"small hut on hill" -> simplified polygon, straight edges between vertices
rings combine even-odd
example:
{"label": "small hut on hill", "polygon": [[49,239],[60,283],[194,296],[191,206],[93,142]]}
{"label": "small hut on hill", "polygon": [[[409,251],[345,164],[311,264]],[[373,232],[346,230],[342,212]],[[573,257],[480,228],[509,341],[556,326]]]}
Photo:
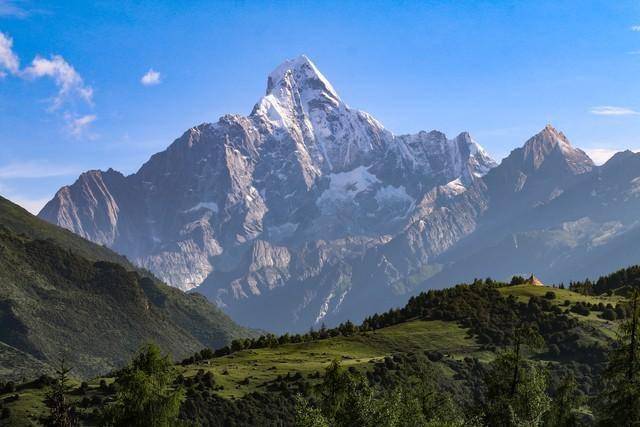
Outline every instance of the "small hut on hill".
{"label": "small hut on hill", "polygon": [[525,283],[529,285],[536,286],[546,286],[532,273],[530,277],[527,279]]}

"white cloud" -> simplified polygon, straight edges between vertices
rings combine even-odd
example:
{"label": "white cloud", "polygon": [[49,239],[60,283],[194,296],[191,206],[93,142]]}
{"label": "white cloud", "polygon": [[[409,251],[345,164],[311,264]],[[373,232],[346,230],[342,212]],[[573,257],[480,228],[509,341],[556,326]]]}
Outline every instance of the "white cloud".
{"label": "white cloud", "polygon": [[95,115],[86,115],[77,117],[70,114],[65,114],[65,118],[67,121],[67,126],[70,134],[77,138],[82,136],[85,132],[90,124],[94,122],[98,117]]}
{"label": "white cloud", "polygon": [[48,162],[36,161],[28,161],[26,162],[14,162],[3,165],[0,165],[0,179],[49,178],[47,177],[68,176],[72,176],[77,174],[79,170],[77,167],[54,164]]}
{"label": "white cloud", "polygon": [[611,116],[616,116],[639,115],[640,113],[638,111],[628,108],[624,107],[608,106],[597,106],[591,108],[589,112],[594,115]]}
{"label": "white cloud", "polygon": [[0,0],[0,16],[12,17],[23,18],[27,17],[29,14],[28,12],[15,4],[15,2],[8,0]]}
{"label": "white cloud", "polygon": [[[601,165],[605,163],[615,154],[621,151],[624,151],[624,149],[600,148],[593,148],[589,149],[584,150],[587,154],[597,165]],[[639,153],[640,149],[632,149],[631,151]]]}
{"label": "white cloud", "polygon": [[1,70],[6,70],[13,74],[17,74],[20,66],[19,59],[12,49],[13,45],[13,40],[7,35],[1,32],[0,33],[0,73],[1,73],[0,77],[4,77],[6,74]]}
{"label": "white cloud", "polygon": [[640,32],[640,25],[634,25],[630,27],[631,31],[638,32]]}
{"label": "white cloud", "polygon": [[20,206],[30,212],[31,214],[36,215],[38,214],[50,199],[48,198],[34,199],[17,196],[15,197],[9,198],[12,202]]}
{"label": "white cloud", "polygon": [[58,93],[53,102],[53,109],[59,108],[65,101],[74,96],[78,96],[89,104],[92,102],[93,90],[91,87],[85,84],[82,78],[72,65],[70,65],[61,55],[53,55],[50,60],[40,56],[36,56],[29,67],[22,72],[27,77],[33,78],[48,77],[52,78],[58,89]]}
{"label": "white cloud", "polygon": [[158,85],[161,81],[161,74],[153,69],[149,69],[147,73],[143,75],[140,81],[145,86]]}
{"label": "white cloud", "polygon": [[35,215],[41,210],[44,205],[48,202],[49,198],[39,198],[37,199],[26,197],[21,196],[17,194],[10,188],[5,185],[0,181],[0,194],[4,197],[8,199],[22,207],[30,212]]}

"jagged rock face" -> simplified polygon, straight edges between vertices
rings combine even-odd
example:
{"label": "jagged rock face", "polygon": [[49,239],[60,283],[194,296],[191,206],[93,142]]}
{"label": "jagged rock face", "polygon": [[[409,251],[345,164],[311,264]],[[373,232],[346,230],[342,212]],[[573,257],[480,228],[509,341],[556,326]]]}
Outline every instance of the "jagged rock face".
{"label": "jagged rock face", "polygon": [[527,209],[537,204],[545,203],[559,196],[565,189],[569,188],[594,169],[594,163],[582,150],[572,147],[565,135],[555,129],[548,124],[543,130],[533,137],[526,141],[523,147],[513,150],[507,158],[503,160],[499,168],[494,169],[484,178],[494,203],[495,208],[504,212],[506,204],[509,210],[520,208]]}
{"label": "jagged rock face", "polygon": [[242,323],[272,330],[307,329],[310,325],[347,319],[358,320],[365,314],[390,308],[418,288],[448,285],[454,281],[535,271],[546,283],[561,276],[563,262],[578,266],[613,241],[622,249],[633,231],[640,193],[637,155],[622,152],[600,169],[560,132],[549,125],[497,165],[467,132],[452,139],[437,131],[395,136],[368,114],[348,107],[311,61],[303,56],[279,65],[268,77],[266,94],[257,102],[249,116],[230,115],[188,130],[164,151],[156,154],[134,174],[126,177],[112,170],[86,172],[71,186],[62,188],[39,216],[122,253],[177,288],[204,293]]}
{"label": "jagged rock face", "polygon": [[[213,124],[203,124],[188,130],[166,150],[155,155],[134,174],[126,177],[112,170],[86,172],[73,185],[62,188],[40,213],[41,217],[124,254],[174,286],[187,290],[196,287],[243,320],[243,301],[266,298],[298,283],[304,290],[299,299],[280,308],[291,318],[321,320],[336,311],[354,285],[356,265],[373,258],[390,271],[404,271],[426,263],[428,257],[443,252],[474,228],[475,217],[483,210],[482,202],[467,210],[453,201],[469,187],[476,188],[479,179],[496,164],[466,132],[451,140],[437,131],[395,137],[369,114],[349,108],[309,58],[302,56],[278,66],[268,77],[266,92],[247,117],[228,115]],[[397,239],[412,250],[408,257],[420,257],[395,268],[385,256],[382,248]],[[449,220],[457,224],[444,231]]]}
{"label": "jagged rock face", "polygon": [[638,214],[640,210],[640,155],[629,151],[618,153],[599,168],[580,150],[573,148],[562,134],[548,125],[543,131],[525,143],[524,147],[513,151],[510,156],[483,178],[487,191],[487,209],[482,216],[474,232],[464,241],[438,260],[447,266],[421,284],[428,287],[437,282],[451,283],[486,276],[505,278],[514,274],[527,275],[533,272],[546,283],[568,282],[577,278],[597,276],[638,262],[640,255]]}
{"label": "jagged rock face", "polygon": [[547,282],[560,277],[563,263],[579,267],[610,243],[624,249],[629,236],[637,232],[635,218],[640,192],[636,154],[623,152],[598,169],[583,151],[573,147],[564,135],[549,125],[497,165],[467,132],[452,139],[437,131],[395,136],[367,113],[349,108],[313,63],[303,56],[279,65],[268,77],[266,94],[257,102],[249,116],[228,115],[188,130],[164,151],[155,155],[136,173],[126,177],[114,170],[85,172],[72,186],[62,188],[40,213],[40,217],[117,250],[179,289],[200,291],[242,323],[271,330],[305,329],[325,321],[330,323],[389,308],[417,289],[481,277],[535,272]]}

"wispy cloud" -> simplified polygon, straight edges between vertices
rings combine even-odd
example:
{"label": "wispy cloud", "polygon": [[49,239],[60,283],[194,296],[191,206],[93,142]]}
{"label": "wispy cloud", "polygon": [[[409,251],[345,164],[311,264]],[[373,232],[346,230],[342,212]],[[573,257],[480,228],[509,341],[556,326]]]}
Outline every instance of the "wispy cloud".
{"label": "wispy cloud", "polygon": [[159,84],[161,81],[161,74],[153,69],[149,69],[149,71],[143,75],[140,81],[145,86],[150,86]]}
{"label": "wispy cloud", "polygon": [[74,96],[78,96],[91,105],[94,90],[89,86],[85,84],[82,78],[72,65],[67,62],[61,55],[53,55],[50,60],[37,55],[33,60],[30,66],[23,70],[23,75],[29,78],[51,77],[58,88],[58,94],[53,100],[53,109],[58,109],[66,101]]}
{"label": "wispy cloud", "polygon": [[28,16],[29,12],[22,7],[18,6],[17,2],[9,0],[0,0],[0,16],[9,17],[24,18]]}
{"label": "wispy cloud", "polygon": [[31,214],[36,215],[38,214],[50,199],[48,198],[27,198],[18,196],[10,197],[9,198],[12,202],[20,206],[30,212]]}
{"label": "wispy cloud", "polygon": [[[43,194],[41,183],[47,182],[54,177],[68,177],[77,176],[82,169],[76,166],[63,164],[40,160],[31,160],[29,161],[16,161],[3,164],[0,164],[0,194],[29,211],[34,215],[38,213],[52,196]],[[33,183],[38,183],[34,188],[31,184],[24,186],[22,184],[14,186],[15,183],[23,180],[32,180]],[[35,194],[28,190],[28,188],[35,189]]]}
{"label": "wispy cloud", "polygon": [[37,215],[39,212],[50,199],[51,198],[40,198],[26,197],[17,193],[0,181],[0,195],[10,200],[14,203],[22,207],[34,215]]}
{"label": "wispy cloud", "polygon": [[640,32],[640,25],[634,25],[630,27],[630,30],[636,32]]}
{"label": "wispy cloud", "polygon": [[[93,114],[80,115],[75,111],[74,101],[79,99],[89,105],[93,106],[93,88],[85,83],[82,77],[71,64],[60,55],[53,55],[48,59],[38,55],[34,58],[29,66],[21,70],[19,58],[13,50],[13,41],[7,34],[0,32],[0,78],[6,77],[7,72],[18,77],[31,80],[42,78],[48,78],[52,79],[57,88],[57,93],[52,99],[50,111],[60,110],[66,104],[72,104],[71,108],[66,108],[62,114],[69,132],[73,137],[80,137],[90,124],[98,118]],[[0,0],[0,6],[7,7],[8,3]]]}
{"label": "wispy cloud", "polygon": [[20,64],[19,58],[13,51],[13,40],[7,35],[1,32],[0,33],[0,72],[4,75],[6,75],[3,70],[5,70],[13,74],[17,74],[19,70]]}
{"label": "wispy cloud", "polygon": [[79,172],[79,168],[73,166],[65,165],[53,164],[49,162],[37,161],[29,161],[25,162],[13,162],[2,165],[0,165],[0,179],[21,179],[42,178],[46,178],[62,176],[71,176],[75,175]]}
{"label": "wispy cloud", "polygon": [[77,117],[70,114],[66,114],[65,118],[67,121],[67,126],[70,134],[75,137],[78,138],[84,135],[90,124],[94,122],[97,118],[97,116],[92,114]]}
{"label": "wispy cloud", "polygon": [[594,115],[609,116],[620,116],[639,115],[640,112],[629,108],[624,107],[610,106],[597,106],[591,108],[589,112]]}
{"label": "wispy cloud", "polygon": [[[623,151],[626,149],[602,148],[592,148],[584,150],[587,154],[597,165],[601,165],[607,162],[612,156],[621,151]],[[635,149],[631,149],[631,151],[636,152],[640,152],[640,147]]]}
{"label": "wispy cloud", "polygon": [[611,158],[614,154],[618,152],[618,150],[606,148],[593,148],[591,149],[586,149],[584,150],[587,154],[597,165],[601,165]]}

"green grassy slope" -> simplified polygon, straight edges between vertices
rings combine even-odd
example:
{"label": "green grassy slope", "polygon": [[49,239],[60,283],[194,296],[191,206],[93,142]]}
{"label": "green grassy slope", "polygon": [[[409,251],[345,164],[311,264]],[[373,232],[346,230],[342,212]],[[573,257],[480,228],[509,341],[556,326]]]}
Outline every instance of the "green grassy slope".
{"label": "green grassy slope", "polygon": [[[198,371],[212,372],[217,385],[224,387],[217,393],[225,399],[239,399],[251,393],[263,391],[280,376],[290,373],[301,373],[305,378],[314,377],[315,372],[323,372],[331,361],[338,360],[346,367],[354,367],[362,371],[370,370],[373,362],[398,353],[437,351],[445,353],[450,357],[462,358],[472,356],[486,359],[487,355],[465,329],[452,322],[418,320],[348,337],[336,337],[312,342],[284,345],[276,347],[241,351],[228,356],[217,358],[186,366],[178,366],[179,372],[187,378],[194,378]],[[26,387],[18,391],[19,399],[5,405],[11,409],[11,426],[35,425],[37,421],[45,412],[42,402],[46,388]],[[99,389],[100,377],[89,382],[90,388],[86,395],[71,395],[71,400],[79,403],[84,397],[105,396]],[[0,401],[16,394],[0,395]],[[91,412],[92,407],[83,411]],[[106,378],[107,382],[111,382],[112,378]],[[449,372],[443,364],[442,369]]]}
{"label": "green grassy slope", "polygon": [[283,345],[273,348],[244,350],[224,357],[208,360],[181,368],[186,377],[194,376],[198,370],[210,371],[224,388],[219,394],[224,397],[242,397],[248,393],[263,389],[280,375],[299,372],[306,377],[316,372],[322,372],[334,360],[340,360],[345,367],[353,366],[359,369],[366,369],[371,362],[398,353],[420,352],[434,350],[461,357],[473,354],[482,355],[478,345],[463,328],[452,322],[432,321],[422,321],[418,320],[348,337],[337,337],[305,343]]}
{"label": "green grassy slope", "polygon": [[68,230],[50,224],[38,218],[19,206],[0,196],[0,225],[3,225],[17,234],[22,234],[32,239],[52,240],[60,247],[74,251],[77,254],[91,261],[107,261],[119,264],[130,270],[135,268],[125,257],[118,254],[105,247],[93,243],[87,240],[81,238]]}
{"label": "green grassy slope", "polygon": [[[251,407],[279,425],[292,416],[291,395],[300,384],[312,385],[321,381],[320,375],[331,361],[338,359],[344,366],[381,378],[380,369],[395,370],[393,360],[427,355],[438,375],[438,381],[461,396],[470,396],[482,374],[482,370],[510,340],[514,329],[522,320],[535,323],[544,337],[546,346],[528,356],[549,365],[554,379],[568,371],[577,374],[581,392],[593,396],[598,372],[602,369],[605,351],[615,336],[618,321],[604,320],[601,311],[591,310],[586,316],[573,310],[574,304],[615,305],[624,301],[618,294],[587,296],[569,290],[527,285],[509,286],[482,282],[421,294],[410,299],[405,307],[368,318],[356,332],[340,332],[328,339],[307,338],[269,347],[242,344],[241,351],[177,366],[188,392],[182,415],[189,419],[195,414],[212,425],[251,425],[251,417],[243,417]],[[7,358],[38,353],[24,348],[48,349],[56,343],[67,341],[86,352],[77,356],[75,362],[83,366],[107,366],[105,360],[122,356],[117,363],[123,363],[135,349],[133,337],[148,336],[180,357],[199,349],[194,343],[216,348],[245,331],[232,323],[225,323],[225,316],[198,295],[187,295],[116,265],[91,261],[66,246],[18,235],[14,231],[0,227],[0,321],[13,323],[15,327],[0,329],[0,342],[11,343]],[[37,384],[26,384],[14,392],[0,394],[0,406],[11,410],[9,425],[33,425],[45,413],[42,405],[45,389]],[[70,396],[84,415],[96,411],[103,401],[113,397],[112,392],[99,388],[100,378],[95,378],[85,394],[75,393]],[[200,378],[207,373],[212,373],[216,386],[203,386]],[[102,340],[116,343],[114,348],[97,351]],[[47,302],[43,312],[40,300]],[[40,354],[39,360],[51,360]],[[88,250],[105,250],[88,246]],[[101,378],[110,383],[114,378]],[[227,328],[216,327],[222,322]]]}
{"label": "green grassy slope", "polygon": [[[322,380],[319,376],[332,360],[338,360],[347,368],[351,367],[363,372],[371,372],[376,365],[397,355],[426,354],[439,353],[442,358],[433,364],[441,377],[455,387],[468,387],[455,366],[463,366],[468,360],[473,359],[485,364],[495,357],[495,350],[480,344],[477,338],[457,321],[431,320],[414,319],[371,331],[360,332],[350,336],[341,336],[306,342],[285,344],[272,347],[241,350],[226,356],[204,360],[183,366],[177,365],[178,372],[188,380],[208,372],[212,372],[216,385],[215,396],[230,402],[238,402],[260,393],[273,394],[274,387],[285,377],[297,375],[312,385]],[[44,388],[28,387],[18,392],[20,397],[17,401],[4,404],[12,410],[11,425],[16,426],[31,425],[44,413],[40,404],[44,396]],[[557,298],[551,301],[553,305],[563,306],[565,299],[576,302],[591,298],[566,290],[524,285],[500,288],[499,292],[507,296],[511,295],[525,302],[531,296],[542,296],[549,291],[556,292]],[[603,321],[593,322],[590,316],[577,316],[579,326],[572,329],[575,338],[583,345],[590,345],[607,339],[599,332],[607,330],[608,326]],[[562,367],[564,363],[573,364],[572,357],[568,356],[566,361],[548,355],[545,348],[529,356],[553,366]],[[72,395],[71,399],[79,403],[84,397],[105,399],[109,395],[99,390],[100,377],[89,382],[90,388],[86,395]],[[601,297],[590,302],[612,302],[618,298]],[[80,410],[89,413],[98,407],[91,405]],[[10,394],[0,395],[0,400],[8,398]],[[609,322],[615,329],[617,322]],[[108,383],[114,380],[106,377]]]}
{"label": "green grassy slope", "polygon": [[[499,289],[500,293],[506,296],[512,295],[522,302],[526,302],[532,297],[544,298],[546,292],[552,292],[556,294],[556,299],[549,301],[554,305],[559,306],[566,310],[566,300],[573,304],[578,303],[601,304],[610,304],[614,305],[624,303],[625,299],[621,296],[615,295],[608,296],[604,295],[585,295],[566,289],[553,288],[545,286],[534,286],[523,284],[524,285],[508,286]],[[592,312],[587,316],[580,315],[573,313],[569,313],[569,315],[593,327],[599,332],[611,339],[615,339],[617,335],[617,328],[618,322],[610,321],[604,319],[596,312]]]}
{"label": "green grassy slope", "polygon": [[621,302],[623,298],[616,296],[611,297],[605,296],[597,296],[585,295],[566,289],[553,288],[546,286],[534,286],[526,284],[512,286],[506,286],[499,289],[502,294],[506,296],[512,295],[523,301],[528,301],[530,297],[536,297],[543,298],[547,292],[554,292],[556,295],[555,304],[561,304],[568,300],[572,303],[581,302],[587,302],[592,304],[605,303],[611,303],[613,304]]}
{"label": "green grassy slope", "polygon": [[0,199],[0,325],[0,357],[4,367],[11,366],[15,369],[0,369],[0,379],[33,378],[42,372],[32,360],[37,360],[43,367],[61,357],[67,358],[79,376],[94,376],[120,366],[145,342],[153,340],[175,357],[183,357],[205,347],[220,347],[239,337],[253,336],[257,333],[239,326],[202,296],[185,294],[137,271],[123,258],[107,249],[93,244],[36,218],[4,199]]}

